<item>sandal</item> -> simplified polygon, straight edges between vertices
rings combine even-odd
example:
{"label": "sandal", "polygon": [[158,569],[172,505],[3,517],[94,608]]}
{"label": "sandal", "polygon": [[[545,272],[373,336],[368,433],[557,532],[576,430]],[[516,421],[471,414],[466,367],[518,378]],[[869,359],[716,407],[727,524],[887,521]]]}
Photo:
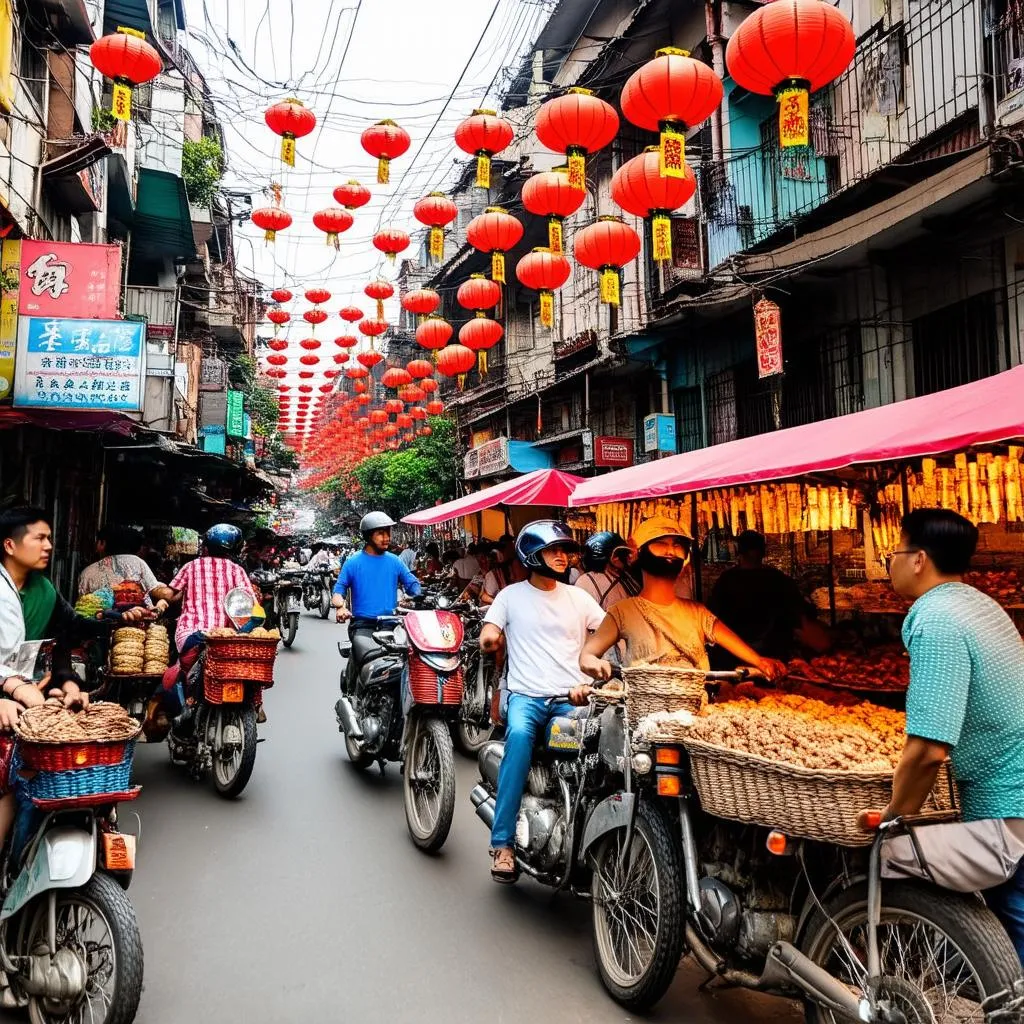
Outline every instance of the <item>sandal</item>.
{"label": "sandal", "polygon": [[501,884],[513,884],[518,880],[519,871],[514,852],[511,848],[505,847],[493,851],[493,860],[491,872],[492,879]]}

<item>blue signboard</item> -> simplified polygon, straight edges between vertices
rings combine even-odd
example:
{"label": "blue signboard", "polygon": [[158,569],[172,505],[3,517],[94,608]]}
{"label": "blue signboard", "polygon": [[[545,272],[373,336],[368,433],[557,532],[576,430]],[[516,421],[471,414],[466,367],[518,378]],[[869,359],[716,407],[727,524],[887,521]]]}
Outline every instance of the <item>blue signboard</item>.
{"label": "blue signboard", "polygon": [[661,452],[676,452],[677,448],[675,416],[671,414],[654,414],[644,417],[644,452],[656,451]]}
{"label": "blue signboard", "polygon": [[14,395],[14,406],[130,412],[141,411],[146,358],[145,324],[118,320],[110,321],[21,317],[19,326]]}

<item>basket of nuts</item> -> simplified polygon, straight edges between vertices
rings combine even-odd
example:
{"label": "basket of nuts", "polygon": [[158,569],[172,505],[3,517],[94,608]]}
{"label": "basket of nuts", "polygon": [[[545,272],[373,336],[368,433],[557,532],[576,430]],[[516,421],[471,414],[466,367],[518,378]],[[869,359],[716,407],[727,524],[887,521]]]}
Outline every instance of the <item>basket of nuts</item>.
{"label": "basket of nuts", "polygon": [[108,670],[112,676],[139,678],[162,676],[169,663],[170,653],[170,640],[167,627],[157,624],[145,626],[120,627],[113,632]]}

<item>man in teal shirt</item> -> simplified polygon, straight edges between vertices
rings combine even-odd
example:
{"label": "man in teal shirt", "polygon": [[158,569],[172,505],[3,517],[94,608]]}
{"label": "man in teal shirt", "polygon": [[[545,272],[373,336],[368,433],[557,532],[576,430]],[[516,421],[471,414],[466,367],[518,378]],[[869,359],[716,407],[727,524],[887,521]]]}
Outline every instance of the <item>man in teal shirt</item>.
{"label": "man in teal shirt", "polygon": [[[964,821],[1003,819],[1007,830],[1024,843],[1024,642],[1009,616],[996,601],[962,581],[978,542],[977,527],[950,510],[918,509],[904,517],[900,544],[890,557],[890,574],[894,590],[914,601],[903,625],[903,639],[910,656],[910,681],[907,697],[907,742],[895,774],[892,798],[883,815],[887,818],[918,813],[933,787],[939,768],[949,756],[960,788]],[[1024,868],[1019,865],[1016,874],[1004,884],[985,893],[986,900],[1003,922],[1024,964]]]}

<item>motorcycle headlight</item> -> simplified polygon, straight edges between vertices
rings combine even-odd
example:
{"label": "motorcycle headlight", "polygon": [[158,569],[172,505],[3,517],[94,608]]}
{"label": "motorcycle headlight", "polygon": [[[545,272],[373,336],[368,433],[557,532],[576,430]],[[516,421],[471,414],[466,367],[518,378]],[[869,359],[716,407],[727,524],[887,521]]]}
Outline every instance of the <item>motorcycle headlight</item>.
{"label": "motorcycle headlight", "polygon": [[634,771],[638,774],[646,774],[650,772],[653,766],[651,757],[649,753],[638,752],[632,756],[632,766]]}
{"label": "motorcycle headlight", "polygon": [[446,596],[442,595],[437,598],[436,604],[437,608],[443,609],[447,609],[451,607],[452,601]]}

